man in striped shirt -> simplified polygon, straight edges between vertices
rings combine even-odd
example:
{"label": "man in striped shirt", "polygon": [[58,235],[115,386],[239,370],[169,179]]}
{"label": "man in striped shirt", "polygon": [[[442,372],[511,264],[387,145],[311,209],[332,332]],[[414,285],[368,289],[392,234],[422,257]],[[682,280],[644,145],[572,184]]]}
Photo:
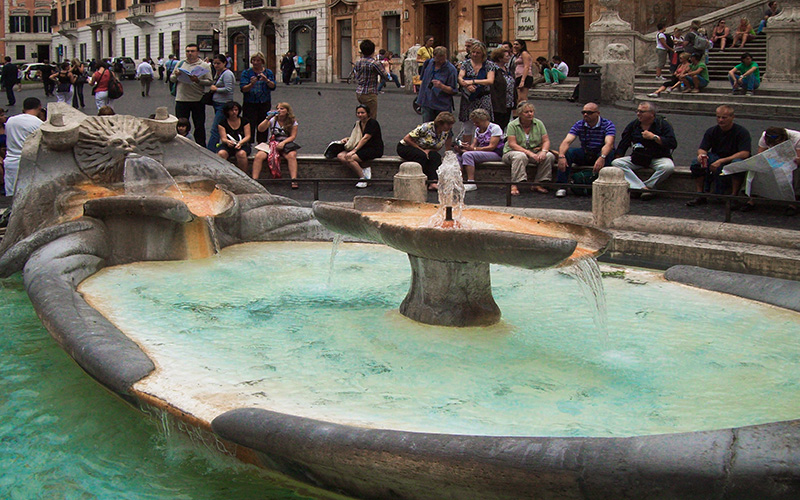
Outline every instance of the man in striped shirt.
{"label": "man in striped shirt", "polygon": [[[557,183],[567,183],[570,175],[570,169],[573,164],[580,166],[592,166],[594,174],[598,174],[600,170],[614,159],[614,148],[616,132],[614,124],[609,120],[601,117],[598,105],[590,102],[584,105],[582,111],[583,119],[576,122],[571,128],[559,147]],[[576,138],[580,138],[581,148],[569,148]],[[556,193],[556,197],[563,197],[567,194],[565,189],[559,189]]]}
{"label": "man in striped shirt", "polygon": [[388,71],[388,61],[379,62],[373,58],[375,50],[375,43],[368,39],[364,39],[359,46],[362,58],[357,61],[354,66],[357,81],[356,96],[359,103],[367,106],[370,112],[370,118],[377,119],[378,102],[377,98],[378,94],[377,90],[379,75],[389,80]]}

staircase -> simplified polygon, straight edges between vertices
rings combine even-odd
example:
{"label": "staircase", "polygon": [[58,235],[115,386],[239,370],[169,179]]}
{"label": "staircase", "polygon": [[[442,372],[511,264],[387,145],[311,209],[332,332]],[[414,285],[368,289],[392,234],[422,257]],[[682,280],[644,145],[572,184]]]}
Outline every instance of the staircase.
{"label": "staircase", "polygon": [[[647,94],[654,92],[663,82],[655,80],[655,70],[636,74],[634,85],[634,102],[616,104],[622,107],[635,108],[641,101],[652,100],[658,103],[659,109],[665,112],[693,114],[713,115],[717,106],[724,104],[730,104],[735,106],[737,116],[759,118],[770,117],[795,119],[800,113],[800,84],[763,82],[753,96],[731,95],[731,89],[727,76],[729,70],[741,62],[741,55],[746,52],[751,54],[754,61],[758,63],[762,78],[765,74],[766,60],[766,36],[762,34],[746,44],[744,49],[738,48],[726,48],[724,52],[714,47],[709,53],[708,65],[710,84],[698,94],[674,92],[670,94],[663,93],[657,98],[648,98]],[[668,75],[665,67],[664,76]]]}

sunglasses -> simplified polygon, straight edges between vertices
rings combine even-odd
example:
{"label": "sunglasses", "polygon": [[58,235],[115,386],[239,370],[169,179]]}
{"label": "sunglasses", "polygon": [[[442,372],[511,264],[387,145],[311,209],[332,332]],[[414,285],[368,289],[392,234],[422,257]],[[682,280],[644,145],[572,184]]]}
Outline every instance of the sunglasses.
{"label": "sunglasses", "polygon": [[597,113],[597,111],[591,111],[583,110],[580,112],[584,115],[591,115],[595,113]]}

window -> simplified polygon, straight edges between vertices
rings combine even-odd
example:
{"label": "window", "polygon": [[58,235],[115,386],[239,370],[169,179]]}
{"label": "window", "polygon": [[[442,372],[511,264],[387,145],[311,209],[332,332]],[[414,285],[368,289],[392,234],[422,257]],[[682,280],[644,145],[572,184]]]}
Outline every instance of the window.
{"label": "window", "polygon": [[31,17],[27,16],[9,16],[9,33],[28,33],[32,32]]}
{"label": "window", "polygon": [[488,6],[481,8],[482,20],[482,39],[487,47],[494,47],[498,45],[502,42],[503,32],[502,5]]}
{"label": "window", "polygon": [[149,60],[151,57],[151,47],[150,49],[151,43],[151,35],[146,33],[145,38],[145,55]]}
{"label": "window", "polygon": [[158,51],[158,57],[163,59],[164,55],[164,50],[165,36],[163,32],[161,32],[160,34],[159,32]]}
{"label": "window", "polygon": [[134,60],[138,60],[140,56],[139,51],[139,36],[134,36],[134,43],[133,41],[134,49]]}
{"label": "window", "polygon": [[116,0],[116,10],[124,10],[126,9],[126,5],[125,0]]}
{"label": "window", "polygon": [[111,0],[102,0],[102,12],[110,12],[112,11],[111,6]]}
{"label": "window", "polygon": [[90,10],[90,15],[97,14],[98,12],[98,0],[90,0],[89,6]]}
{"label": "window", "polygon": [[25,60],[25,45],[17,45],[16,48],[16,60],[21,61]]}
{"label": "window", "polygon": [[400,15],[388,16],[384,17],[384,31],[386,34],[385,46],[387,50],[399,55],[401,54],[400,35]]}
{"label": "window", "polygon": [[76,5],[73,3],[68,6],[68,20],[72,21],[76,20]]}
{"label": "window", "polygon": [[86,18],[86,0],[78,0],[76,4],[77,6],[76,19],[81,20]]}
{"label": "window", "polygon": [[61,20],[62,22],[67,20],[67,14],[66,5],[62,3],[61,8]]}
{"label": "window", "polygon": [[87,59],[87,45],[88,44],[84,43],[80,45],[80,60],[82,61],[86,61]]}
{"label": "window", "polygon": [[127,39],[123,38],[121,40],[121,54],[124,58],[126,55],[126,40]]}
{"label": "window", "polygon": [[50,16],[34,16],[33,21],[33,33],[45,33],[50,32]]}

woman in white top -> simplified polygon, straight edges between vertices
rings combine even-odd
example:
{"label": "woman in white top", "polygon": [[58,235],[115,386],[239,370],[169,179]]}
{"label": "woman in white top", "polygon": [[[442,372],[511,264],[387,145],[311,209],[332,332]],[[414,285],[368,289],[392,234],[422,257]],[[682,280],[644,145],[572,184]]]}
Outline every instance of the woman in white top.
{"label": "woman in white top", "polygon": [[[291,106],[285,102],[281,102],[276,106],[277,114],[264,120],[258,125],[257,130],[262,133],[269,130],[268,139],[270,143],[274,142],[277,149],[278,154],[286,159],[291,179],[296,179],[298,174],[297,157],[297,151],[301,147],[294,142],[298,134],[299,125],[295,118]],[[254,158],[252,175],[254,179],[258,179],[262,169],[264,160],[269,156],[267,152],[259,150]],[[291,182],[291,189],[298,189],[300,185],[296,182]]]}
{"label": "woman in white top", "polygon": [[474,182],[475,165],[481,163],[489,161],[502,161],[502,153],[504,145],[503,139],[503,131],[500,126],[490,121],[489,113],[485,110],[479,108],[471,112],[469,116],[470,120],[476,128],[472,141],[468,144],[461,144],[458,149],[462,152],[458,155],[462,167],[465,171],[467,176],[466,191],[475,191],[477,187]]}

